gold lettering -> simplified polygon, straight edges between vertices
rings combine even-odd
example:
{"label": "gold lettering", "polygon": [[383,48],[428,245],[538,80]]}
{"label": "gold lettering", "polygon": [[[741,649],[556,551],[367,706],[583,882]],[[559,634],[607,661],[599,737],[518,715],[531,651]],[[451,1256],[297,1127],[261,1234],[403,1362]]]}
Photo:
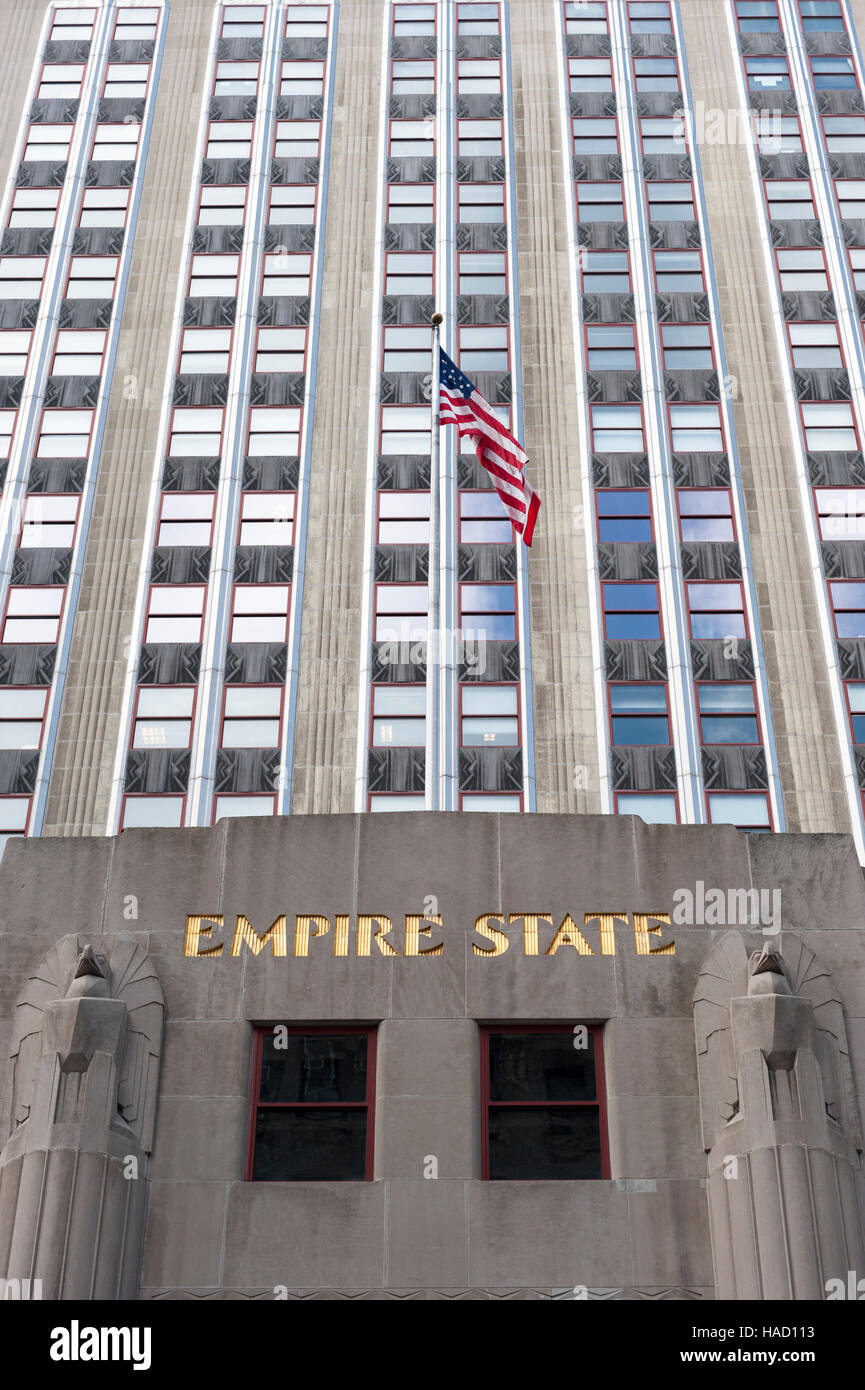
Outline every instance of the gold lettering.
{"label": "gold lettering", "polygon": [[675,955],[675,941],[662,946],[650,946],[649,935],[660,935],[662,929],[660,925],[648,926],[649,919],[654,920],[660,923],[671,924],[670,914],[659,912],[645,914],[635,913],[634,920],[636,955],[656,954]]}
{"label": "gold lettering", "polygon": [[487,913],[480,916],[476,919],[474,930],[481,936],[494,943],[492,947],[484,947],[472,942],[472,950],[475,955],[490,957],[501,956],[508,950],[509,940],[504,932],[489,924],[494,921],[504,926],[502,914]]}
{"label": "gold lettering", "polygon": [[386,957],[398,956],[399,952],[385,938],[393,930],[391,918],[383,914],[359,914],[357,932],[357,956],[369,956],[371,952],[371,932],[373,921],[377,924],[375,935],[375,940],[382,955]]}
{"label": "gold lettering", "polygon": [[567,914],[546,951],[545,955],[554,955],[562,945],[572,945],[580,955],[595,955],[592,949],[571,916]]}
{"label": "gold lettering", "polygon": [[198,951],[200,938],[211,938],[214,924],[223,927],[225,917],[221,914],[191,914],[187,916],[183,955],[189,957],[212,957],[221,955],[223,948],[223,944],[216,945],[207,950]]}
{"label": "gold lettering", "polygon": [[538,923],[542,920],[552,923],[552,916],[547,913],[536,914],[518,913],[509,915],[509,925],[522,919],[524,923],[524,956],[537,956],[539,952],[538,933]]}
{"label": "gold lettering", "polygon": [[628,913],[613,913],[587,912],[584,916],[584,925],[596,919],[600,924],[601,955],[615,955],[615,945],[614,922],[621,921],[628,925],[629,921]]}
{"label": "gold lettering", "polygon": [[278,916],[263,935],[257,934],[248,919],[242,914],[238,914],[231,952],[232,956],[240,956],[243,942],[251,949],[254,956],[258,956],[265,946],[271,945],[273,957],[284,957],[287,953],[286,928],[286,915]]}
{"label": "gold lettering", "polygon": [[428,914],[424,915],[406,914],[405,921],[405,956],[437,956],[443,954],[443,942],[431,947],[419,948],[419,937],[423,936],[427,938],[431,936],[432,926],[420,926],[423,921],[442,927],[443,923],[440,915]]}
{"label": "gold lettering", "polygon": [[334,928],[334,956],[345,957],[349,955],[349,925],[350,919],[348,915],[336,914]]}
{"label": "gold lettering", "polygon": [[321,915],[311,914],[313,915],[297,915],[296,920],[294,946],[294,957],[307,957],[311,924],[315,924],[315,929],[312,933],[313,938],[326,935],[330,928],[329,918]]}

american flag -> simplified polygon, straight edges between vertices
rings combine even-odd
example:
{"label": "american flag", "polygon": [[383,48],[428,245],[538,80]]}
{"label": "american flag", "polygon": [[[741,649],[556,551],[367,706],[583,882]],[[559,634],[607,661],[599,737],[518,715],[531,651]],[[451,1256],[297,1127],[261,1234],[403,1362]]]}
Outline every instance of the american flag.
{"label": "american flag", "polygon": [[524,469],[528,459],[520,444],[500,421],[489,404],[445,352],[440,351],[440,416],[442,424],[456,424],[461,438],[470,438],[480,461],[492,478],[496,490],[515,531],[529,547],[541,502],[524,477]]}

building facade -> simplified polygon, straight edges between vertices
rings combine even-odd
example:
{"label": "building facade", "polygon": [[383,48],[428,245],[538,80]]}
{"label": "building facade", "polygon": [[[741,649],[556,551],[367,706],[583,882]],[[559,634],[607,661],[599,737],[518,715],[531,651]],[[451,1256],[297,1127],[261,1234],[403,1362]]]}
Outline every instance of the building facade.
{"label": "building facade", "polygon": [[[865,857],[865,0],[384,0],[23,4],[4,10],[0,321],[0,929],[12,967],[0,1027],[10,1044],[0,1206],[8,1278],[42,1278],[52,1297],[273,1296],[272,1289],[560,1293],[579,1286],[619,1296],[811,1298],[861,1265],[861,870]],[[442,344],[524,445],[541,509],[531,550],[515,540],[486,471],[448,428],[433,440],[432,313],[442,314]],[[295,1246],[294,1201],[313,1213],[305,1240],[324,1250],[344,1224],[358,1260],[351,1279]],[[33,1175],[58,1183],[83,1225],[81,1241],[46,1226]],[[555,1232],[562,1192],[574,1216],[558,1255],[532,1252],[531,1223]],[[600,1183],[616,1232],[606,1264],[587,1229]],[[100,1197],[63,1184],[82,1153],[105,1180]],[[187,1198],[214,1242],[178,1247]],[[408,1056],[442,1049],[444,1092]],[[817,1205],[799,1231],[778,1224],[808,1189]],[[93,1092],[123,1117],[99,1128]],[[709,880],[726,905],[696,908]],[[631,1074],[651,1044],[664,1058]],[[655,943],[667,915],[677,946]]]}

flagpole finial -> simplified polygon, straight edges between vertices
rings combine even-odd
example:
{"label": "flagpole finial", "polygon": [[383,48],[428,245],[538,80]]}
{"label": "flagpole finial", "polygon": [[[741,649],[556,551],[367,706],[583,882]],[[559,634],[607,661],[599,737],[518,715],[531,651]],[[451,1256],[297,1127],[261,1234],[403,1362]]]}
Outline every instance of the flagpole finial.
{"label": "flagpole finial", "polygon": [[431,322],[434,326],[438,327],[443,321],[443,314],[436,312],[431,317]]}

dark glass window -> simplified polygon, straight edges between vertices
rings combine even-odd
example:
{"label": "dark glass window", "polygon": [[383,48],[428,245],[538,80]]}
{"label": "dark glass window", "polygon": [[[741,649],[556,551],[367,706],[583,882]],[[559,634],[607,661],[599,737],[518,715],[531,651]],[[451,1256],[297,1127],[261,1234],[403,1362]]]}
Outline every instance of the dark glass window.
{"label": "dark glass window", "polygon": [[623,490],[599,489],[596,493],[598,516],[598,533],[600,542],[636,542],[653,540],[648,490],[634,489]]}
{"label": "dark glass window", "polygon": [[666,687],[662,684],[639,683],[631,685],[611,683],[609,690],[612,742],[616,746],[630,745],[635,746],[666,745],[670,743],[667,709]]}
{"label": "dark glass window", "polygon": [[375,1031],[365,1028],[306,1031],[271,1027],[257,1030],[254,1067],[254,1090],[247,1177],[257,1181],[361,1181],[372,1177],[372,1115],[375,1050]]}
{"label": "dark glass window", "polygon": [[754,687],[750,684],[724,683],[698,683],[696,688],[701,722],[702,742],[706,744],[757,744],[759,739]]}
{"label": "dark glass window", "polygon": [[589,1026],[583,1032],[571,1027],[492,1027],[482,1030],[482,1088],[484,1103],[484,1177],[493,1180],[572,1180],[604,1178],[607,1172],[605,1121],[603,1111],[603,1071],[600,1028]]}

